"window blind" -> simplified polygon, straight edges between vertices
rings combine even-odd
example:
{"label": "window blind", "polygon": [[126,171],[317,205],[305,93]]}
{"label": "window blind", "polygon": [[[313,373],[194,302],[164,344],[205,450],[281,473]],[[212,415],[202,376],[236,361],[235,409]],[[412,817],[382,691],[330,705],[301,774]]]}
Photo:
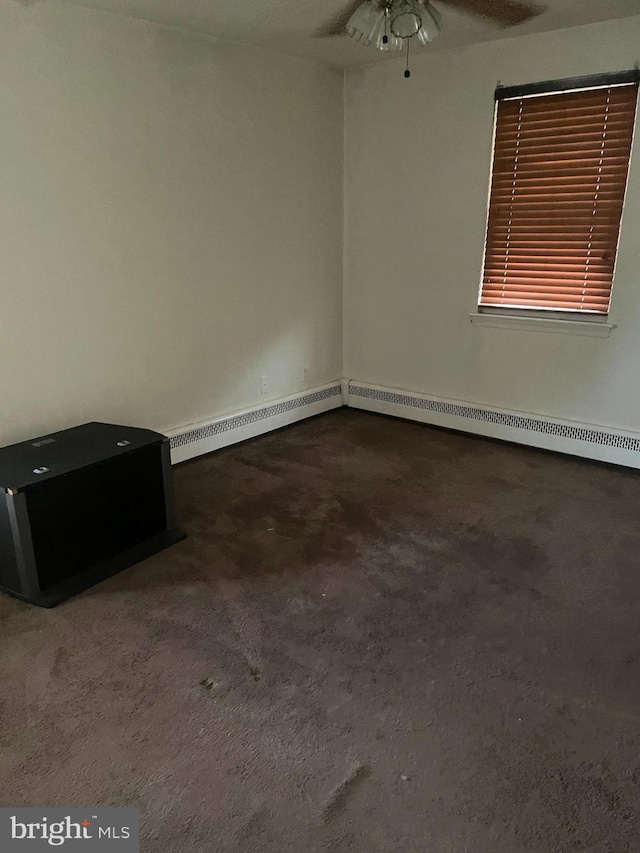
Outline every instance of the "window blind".
{"label": "window blind", "polygon": [[638,82],[535,95],[521,95],[498,100],[486,244],[480,306],[608,314],[635,121]]}

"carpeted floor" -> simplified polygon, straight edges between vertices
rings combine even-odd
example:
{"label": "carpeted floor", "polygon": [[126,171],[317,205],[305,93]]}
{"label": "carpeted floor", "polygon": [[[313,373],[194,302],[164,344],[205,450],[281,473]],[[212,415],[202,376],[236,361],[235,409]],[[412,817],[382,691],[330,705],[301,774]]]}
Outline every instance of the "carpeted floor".
{"label": "carpeted floor", "polygon": [[638,853],[640,840],[640,474],[343,410],[182,465],[175,472],[178,512],[188,540],[49,612],[0,595],[0,806],[137,806],[141,812],[144,853],[359,851],[363,853]]}

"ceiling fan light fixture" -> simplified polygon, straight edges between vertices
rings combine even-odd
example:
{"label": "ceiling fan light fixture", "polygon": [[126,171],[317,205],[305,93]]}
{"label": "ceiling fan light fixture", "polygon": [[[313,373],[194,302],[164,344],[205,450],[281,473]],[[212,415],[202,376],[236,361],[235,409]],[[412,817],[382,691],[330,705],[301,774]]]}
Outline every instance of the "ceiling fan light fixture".
{"label": "ceiling fan light fixture", "polygon": [[401,50],[403,45],[402,40],[394,36],[389,28],[388,8],[382,7],[380,11],[380,15],[371,36],[371,44],[381,51],[390,51]]}
{"label": "ceiling fan light fixture", "polygon": [[411,38],[418,33],[422,26],[421,6],[417,0],[394,0],[391,6],[390,17],[390,27],[392,34],[401,39]]}
{"label": "ceiling fan light fixture", "polygon": [[365,0],[357,8],[348,21],[345,28],[347,35],[366,46],[371,45],[384,52],[403,50],[406,46],[407,56],[407,67],[405,77],[410,77],[409,62],[410,41],[415,37],[419,45],[427,45],[441,32],[440,15],[432,6],[429,0]]}
{"label": "ceiling fan light fixture", "polygon": [[423,46],[430,43],[442,30],[441,21],[442,19],[440,13],[426,0],[425,2],[421,3],[422,8],[421,10],[422,24],[416,35],[419,43]]}
{"label": "ceiling fan light fixture", "polygon": [[[382,51],[394,51],[406,49],[407,61],[406,77],[411,76],[408,68],[411,42],[414,38],[420,46],[428,45],[442,30],[441,15],[429,0],[351,0],[349,11],[353,8],[353,3],[359,4],[344,27],[343,17],[338,28],[331,27],[324,35],[338,35],[345,31],[353,39],[365,45],[372,45]],[[542,14],[546,7],[537,0],[441,0],[446,4],[485,18],[502,26],[515,26]]]}
{"label": "ceiling fan light fixture", "polygon": [[377,19],[378,10],[374,7],[373,0],[365,0],[355,11],[347,23],[345,29],[348,35],[355,40],[367,45],[371,43],[369,36],[373,29]]}
{"label": "ceiling fan light fixture", "polygon": [[382,51],[398,51],[402,49],[404,40],[415,36],[421,45],[429,44],[441,31],[441,16],[428,0],[364,0],[350,18],[345,28],[348,35],[366,46],[371,45]]}
{"label": "ceiling fan light fixture", "polygon": [[381,51],[394,51],[401,50],[403,46],[402,40],[393,35],[389,28],[389,12],[390,4],[376,0],[366,0],[356,10],[346,25],[346,32],[353,39],[365,45],[372,45]]}
{"label": "ceiling fan light fixture", "polygon": [[355,40],[367,45],[371,44],[375,35],[381,24],[384,32],[384,27],[385,13],[376,0],[365,0],[356,10],[349,20],[345,28],[348,35]]}

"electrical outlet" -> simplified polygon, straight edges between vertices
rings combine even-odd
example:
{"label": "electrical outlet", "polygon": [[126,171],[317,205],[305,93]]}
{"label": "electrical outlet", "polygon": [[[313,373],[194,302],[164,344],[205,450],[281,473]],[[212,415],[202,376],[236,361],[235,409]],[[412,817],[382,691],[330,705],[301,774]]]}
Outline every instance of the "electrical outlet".
{"label": "electrical outlet", "polygon": [[270,392],[270,386],[269,379],[267,375],[260,376],[260,393],[265,394]]}

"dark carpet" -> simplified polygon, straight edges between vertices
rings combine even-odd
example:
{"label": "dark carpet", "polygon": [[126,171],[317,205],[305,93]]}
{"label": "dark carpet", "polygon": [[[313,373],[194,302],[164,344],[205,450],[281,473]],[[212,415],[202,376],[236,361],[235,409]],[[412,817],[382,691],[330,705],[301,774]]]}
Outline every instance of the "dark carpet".
{"label": "dark carpet", "polygon": [[189,539],[49,612],[0,596],[0,786],[2,806],[136,806],[141,811],[143,853],[195,851],[345,851],[410,853],[621,853],[640,850],[640,476],[636,473],[352,411],[343,410],[182,465],[175,470],[178,516]]}

